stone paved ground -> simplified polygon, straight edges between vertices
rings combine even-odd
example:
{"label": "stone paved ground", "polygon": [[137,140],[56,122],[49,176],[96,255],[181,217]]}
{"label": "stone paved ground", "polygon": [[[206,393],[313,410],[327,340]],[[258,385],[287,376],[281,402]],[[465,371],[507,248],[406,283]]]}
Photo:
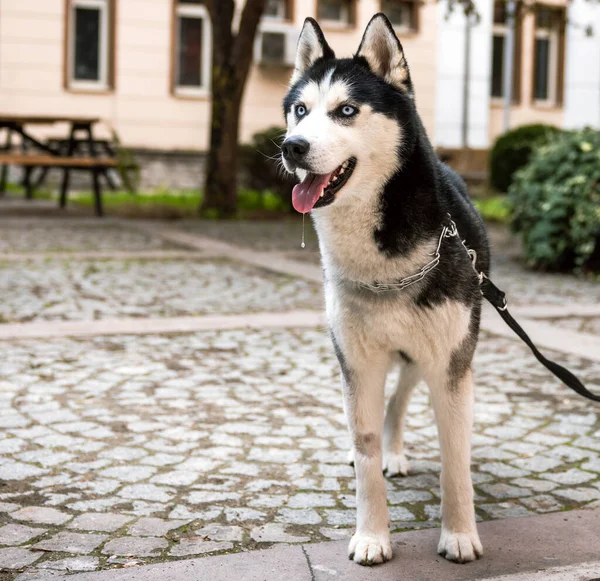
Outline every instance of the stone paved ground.
{"label": "stone paved ground", "polygon": [[[62,572],[118,567],[289,543],[349,537],[354,522],[353,469],[345,464],[348,442],[339,391],[339,373],[324,329],[263,328],[142,336],[117,334],[87,339],[15,340],[3,342],[0,382],[0,581],[46,578]],[[66,233],[76,228],[93,234],[105,230],[94,221],[69,225],[50,220],[47,227],[22,229],[31,248],[20,242],[17,223],[11,222],[11,234],[0,233],[7,261],[0,263],[1,317],[6,321],[21,320],[92,319],[105,316],[136,317],[319,308],[319,292],[314,283],[220,259],[139,260],[136,252],[173,248],[161,238],[126,224],[111,224],[114,232],[86,250],[111,249],[129,253],[128,257],[106,261],[52,259],[10,263],[11,253],[38,251],[81,251]],[[476,355],[477,399],[473,462],[478,517],[483,520],[600,505],[600,423],[595,407],[557,384],[519,342],[484,334]],[[422,385],[411,402],[406,439],[413,472],[408,477],[387,480],[394,530],[439,526],[439,450],[427,393]],[[539,283],[540,296],[550,305],[575,301],[600,303],[598,286],[559,276]],[[255,227],[235,223],[236,243],[283,251],[260,240],[276,240],[289,231],[279,225]],[[555,352],[554,357],[576,371],[596,391],[600,390],[600,356],[592,361]],[[538,277],[505,260],[505,272],[536,286]],[[198,226],[184,225],[187,231],[209,234]],[[42,303],[49,295],[56,298],[52,307]],[[253,232],[244,244],[243,229]]]}
{"label": "stone paved ground", "polygon": [[320,285],[222,260],[142,260],[130,259],[93,261],[59,259],[3,263],[0,256],[0,295],[4,298],[0,321],[17,322],[47,320],[91,320],[112,317],[147,317],[237,313],[305,308],[319,308],[322,302]]}
{"label": "stone paved ground", "polygon": [[158,237],[154,237],[134,229],[125,229],[115,225],[109,225],[92,220],[52,221],[28,218],[17,220],[13,219],[9,220],[0,218],[0,254],[63,251],[63,252],[109,250],[125,250],[134,251],[172,249],[176,246]]}

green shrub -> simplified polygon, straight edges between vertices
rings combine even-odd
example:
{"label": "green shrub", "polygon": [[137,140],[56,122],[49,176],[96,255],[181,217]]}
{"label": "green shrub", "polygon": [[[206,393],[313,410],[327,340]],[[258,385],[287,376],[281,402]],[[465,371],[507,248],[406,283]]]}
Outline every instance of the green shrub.
{"label": "green shrub", "polygon": [[600,262],[600,132],[590,129],[577,132],[565,133],[552,142],[537,149],[527,166],[516,172],[514,184],[509,188],[509,198],[513,207],[512,228],[522,236],[528,261],[533,265],[552,270],[579,270],[583,268],[597,268]]}
{"label": "green shrub", "polygon": [[240,164],[242,183],[249,189],[259,191],[268,191],[280,198],[281,206],[287,211],[292,211],[291,194],[294,182],[287,172],[282,168],[280,156],[281,152],[280,146],[285,134],[285,129],[281,127],[272,127],[262,132],[256,133],[249,144],[240,145]]}
{"label": "green shrub", "polygon": [[490,152],[490,185],[499,192],[507,192],[512,182],[514,173],[528,162],[532,152],[536,147],[549,142],[559,135],[562,130],[550,125],[534,124],[519,127],[500,136],[496,141]]}

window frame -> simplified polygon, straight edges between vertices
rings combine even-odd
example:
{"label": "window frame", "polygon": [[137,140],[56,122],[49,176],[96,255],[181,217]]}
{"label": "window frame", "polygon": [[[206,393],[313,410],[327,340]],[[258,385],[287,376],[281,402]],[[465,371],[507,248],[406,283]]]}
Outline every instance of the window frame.
{"label": "window frame", "polygon": [[[114,0],[65,0],[65,19],[66,23],[65,42],[64,85],[66,89],[76,92],[103,93],[114,90],[114,69],[115,37],[114,33],[116,5]],[[75,80],[75,44],[76,40],[75,19],[75,13],[78,8],[98,9],[100,13],[99,64],[99,77],[97,81],[91,80]]]}
{"label": "window frame", "polygon": [[506,50],[506,38],[508,30],[506,23],[495,23],[494,21],[492,28],[492,52],[493,50],[493,41],[494,37],[501,37],[503,41],[503,54],[501,74],[501,95],[492,95],[493,79],[493,51],[492,54],[492,65],[490,73],[490,97],[493,103],[504,103],[504,88],[503,84],[504,72],[504,54]]}
{"label": "window frame", "polygon": [[[180,4],[177,0],[173,0],[173,14],[171,60],[171,92],[175,97],[190,98],[205,98],[210,96],[212,71],[212,29],[209,12],[204,4]],[[201,68],[201,85],[197,87],[178,85],[179,68],[180,22],[180,17],[196,18],[202,21]]]}
{"label": "window frame", "polygon": [[283,15],[276,16],[264,14],[262,20],[268,22],[277,22],[288,23],[293,22],[294,18],[294,0],[277,0],[283,8]]}
{"label": "window frame", "polygon": [[[551,108],[555,107],[559,105],[559,101],[558,97],[559,93],[558,81],[560,76],[559,69],[560,63],[561,21],[557,10],[541,4],[538,8],[550,10],[554,13],[551,29],[538,27],[538,13],[535,14],[534,40],[533,53],[532,103],[537,106]],[[548,68],[548,85],[547,96],[544,100],[536,98],[537,62],[537,41],[540,39],[545,39],[549,41]]]}
{"label": "window frame", "polygon": [[[517,106],[521,104],[522,78],[522,67],[523,53],[522,49],[523,35],[523,15],[521,3],[517,2],[514,15],[514,34],[513,38],[514,46],[514,53],[511,106]],[[492,23],[492,64],[490,68],[490,102],[492,106],[504,106],[504,97],[503,72],[501,86],[502,96],[492,96],[493,76],[493,37],[500,36],[503,40],[503,51],[506,50],[506,35],[508,31],[508,27],[505,21],[501,22],[496,22],[494,17]],[[504,66],[504,57],[501,65]],[[494,1],[494,11],[496,3]]]}
{"label": "window frame", "polygon": [[347,6],[343,7],[347,15],[345,20],[318,19],[318,18],[320,4],[325,0],[317,0],[316,9],[316,16],[322,28],[332,30],[339,30],[343,31],[356,28],[356,0],[344,0]]}
{"label": "window frame", "polygon": [[[419,31],[419,0],[393,0],[408,7],[410,14],[410,18],[413,24],[412,26],[403,26],[395,25],[392,21],[392,26],[397,33],[404,34],[417,34]],[[385,12],[383,4],[383,0],[380,0],[379,7],[380,12]]]}

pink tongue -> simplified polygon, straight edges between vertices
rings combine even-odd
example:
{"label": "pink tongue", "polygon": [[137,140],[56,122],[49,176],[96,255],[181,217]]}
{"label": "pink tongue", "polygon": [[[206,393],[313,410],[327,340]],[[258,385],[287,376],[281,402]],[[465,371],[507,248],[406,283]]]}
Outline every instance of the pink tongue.
{"label": "pink tongue", "polygon": [[308,174],[304,181],[294,186],[292,194],[292,202],[295,210],[303,214],[309,212],[317,202],[322,192],[326,186],[332,173],[324,175],[312,174]]}

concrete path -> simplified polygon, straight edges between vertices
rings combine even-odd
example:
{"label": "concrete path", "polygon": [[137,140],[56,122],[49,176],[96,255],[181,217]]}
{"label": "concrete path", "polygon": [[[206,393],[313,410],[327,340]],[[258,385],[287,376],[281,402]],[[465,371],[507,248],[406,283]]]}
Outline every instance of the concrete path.
{"label": "concrete path", "polygon": [[145,567],[58,577],[53,581],[207,581],[230,581],[235,578],[244,581],[333,581],[337,579],[347,581],[466,581],[486,579],[490,581],[598,581],[600,577],[600,555],[597,542],[600,537],[600,510],[588,510],[531,517],[508,519],[481,524],[479,529],[485,552],[484,557],[476,562],[466,565],[451,564],[435,553],[438,531],[430,530],[408,532],[393,535],[394,558],[388,563],[372,568],[361,567],[347,559],[345,541],[296,546],[281,546],[270,550],[190,560]]}

